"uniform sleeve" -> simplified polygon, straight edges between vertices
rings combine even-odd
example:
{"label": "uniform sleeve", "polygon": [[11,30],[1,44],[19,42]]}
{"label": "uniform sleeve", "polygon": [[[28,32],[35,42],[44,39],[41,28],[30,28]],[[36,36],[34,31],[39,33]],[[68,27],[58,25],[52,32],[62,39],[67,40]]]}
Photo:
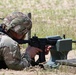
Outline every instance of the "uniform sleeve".
{"label": "uniform sleeve", "polygon": [[[27,54],[26,53],[24,57],[21,56],[20,49],[18,43],[13,40],[9,38],[7,39],[2,40],[3,42],[1,45],[4,47],[3,50],[3,54],[4,60],[6,64],[8,67],[8,68],[16,70],[21,70],[25,68],[30,66],[30,63],[31,59],[29,55]],[[4,42],[4,41],[5,41],[6,42]]]}

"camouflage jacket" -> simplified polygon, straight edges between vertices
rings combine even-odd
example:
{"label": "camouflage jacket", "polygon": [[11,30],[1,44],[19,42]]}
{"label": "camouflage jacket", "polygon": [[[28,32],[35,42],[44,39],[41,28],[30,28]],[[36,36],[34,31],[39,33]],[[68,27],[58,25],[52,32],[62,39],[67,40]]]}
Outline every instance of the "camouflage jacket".
{"label": "camouflage jacket", "polygon": [[25,55],[21,55],[20,50],[19,44],[11,38],[8,36],[4,34],[0,33],[0,61],[3,60],[4,60],[8,68],[16,70],[21,70],[25,68],[25,67],[29,67],[30,65],[31,60],[30,56],[26,53],[23,54]]}

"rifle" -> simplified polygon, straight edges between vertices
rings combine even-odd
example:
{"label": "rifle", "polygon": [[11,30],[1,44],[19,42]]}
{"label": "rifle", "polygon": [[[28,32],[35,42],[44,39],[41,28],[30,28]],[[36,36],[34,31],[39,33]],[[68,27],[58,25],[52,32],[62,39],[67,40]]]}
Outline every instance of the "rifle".
{"label": "rifle", "polygon": [[30,46],[39,48],[43,51],[38,53],[39,57],[38,61],[36,62],[39,63],[45,62],[45,47],[46,45],[50,45],[54,46],[56,43],[58,39],[54,39],[50,38],[52,39],[46,38],[38,38],[35,34],[33,37],[28,40],[21,40],[13,39],[15,40],[20,44],[24,44],[28,43]]}
{"label": "rifle", "polygon": [[[47,60],[45,59],[45,47],[46,45],[51,45],[53,47],[50,49],[50,52],[51,52],[51,59],[50,60],[52,61],[55,62],[56,60],[67,59],[67,54],[70,50],[72,50],[72,39],[69,38],[68,39],[64,39],[57,35],[56,36],[49,36],[45,38],[39,38],[35,35],[31,38],[29,40],[17,40],[17,39],[13,39],[16,40],[19,44],[25,44],[28,43],[30,46],[37,47],[37,48],[40,48],[42,50],[42,52],[39,52],[38,56],[39,55],[39,59],[36,61],[36,63],[34,64],[34,62],[32,63],[32,65],[39,64],[39,63],[45,62]],[[51,59],[52,59],[52,60]]]}

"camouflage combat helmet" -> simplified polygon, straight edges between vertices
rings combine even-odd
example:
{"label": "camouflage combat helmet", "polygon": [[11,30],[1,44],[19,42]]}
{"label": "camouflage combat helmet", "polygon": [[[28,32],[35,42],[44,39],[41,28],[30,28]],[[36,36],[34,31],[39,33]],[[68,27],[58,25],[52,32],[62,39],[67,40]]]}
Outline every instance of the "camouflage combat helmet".
{"label": "camouflage combat helmet", "polygon": [[30,30],[32,26],[32,22],[31,22],[30,18],[21,12],[13,12],[13,13],[9,15],[5,18],[4,19],[3,24],[7,25],[6,26],[6,29],[9,30],[10,29],[19,34],[21,34],[25,33],[25,34]]}

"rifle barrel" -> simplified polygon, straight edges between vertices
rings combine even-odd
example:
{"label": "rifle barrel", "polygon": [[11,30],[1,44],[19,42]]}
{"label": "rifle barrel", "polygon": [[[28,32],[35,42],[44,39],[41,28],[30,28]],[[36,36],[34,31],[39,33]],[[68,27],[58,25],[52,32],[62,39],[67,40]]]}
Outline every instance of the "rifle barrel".
{"label": "rifle barrel", "polygon": [[76,43],[76,40],[75,40],[73,41],[72,42],[72,43]]}

